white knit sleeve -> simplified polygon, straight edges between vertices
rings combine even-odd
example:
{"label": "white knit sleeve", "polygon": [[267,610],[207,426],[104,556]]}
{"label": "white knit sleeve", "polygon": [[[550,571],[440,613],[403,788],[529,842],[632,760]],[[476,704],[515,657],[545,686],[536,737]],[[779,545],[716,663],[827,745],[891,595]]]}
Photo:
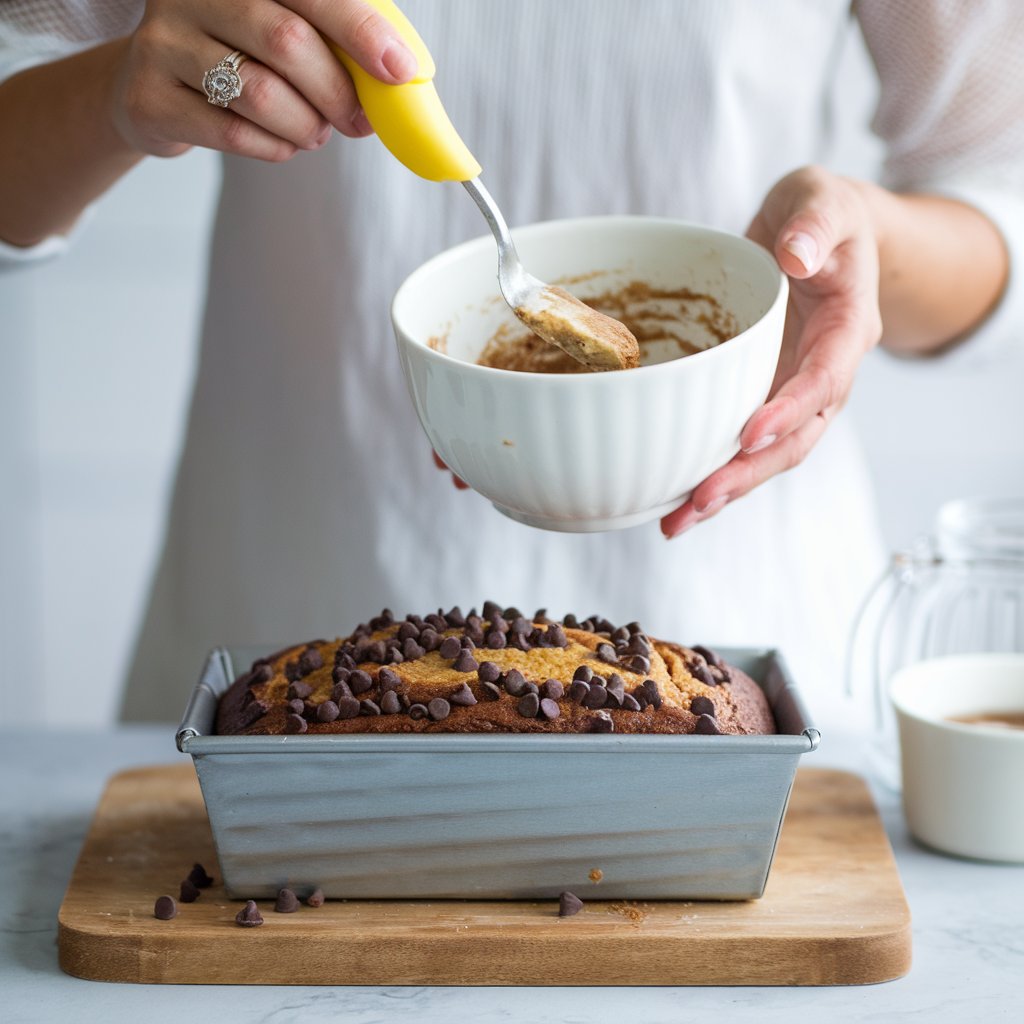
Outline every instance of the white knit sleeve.
{"label": "white knit sleeve", "polygon": [[895,190],[945,195],[975,206],[999,228],[1010,254],[1010,280],[996,310],[975,330],[968,345],[957,346],[953,351],[976,356],[1024,350],[1024,4],[1017,0],[855,0],[854,8],[879,77],[880,96],[872,127],[887,146],[882,183]]}
{"label": "white knit sleeve", "polygon": [[[138,23],[144,6],[142,0],[0,0],[0,82],[27,68],[50,62],[133,31]],[[87,217],[83,216],[69,236],[52,236],[34,246],[18,247],[0,241],[0,273],[52,258],[64,251]]]}

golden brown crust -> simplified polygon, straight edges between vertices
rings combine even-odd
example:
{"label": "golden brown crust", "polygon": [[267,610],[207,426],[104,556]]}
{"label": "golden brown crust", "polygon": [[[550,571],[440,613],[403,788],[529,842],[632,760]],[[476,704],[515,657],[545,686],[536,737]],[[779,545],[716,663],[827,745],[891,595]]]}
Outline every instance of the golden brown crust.
{"label": "golden brown crust", "polygon": [[[712,652],[649,639],[637,628],[630,633],[571,627],[539,620],[529,622],[531,641],[522,641],[528,649],[485,647],[491,621],[485,619],[475,635],[485,634],[482,644],[467,651],[473,666],[459,671],[450,650],[409,651],[412,656],[384,666],[377,659],[385,642],[398,649],[398,634],[404,623],[376,621],[346,639],[297,645],[260,662],[234,682],[221,699],[216,722],[217,733],[263,735],[297,731],[315,733],[469,732],[482,733],[564,733],[613,731],[617,733],[687,733],[707,731],[737,734],[776,732],[770,709],[760,688],[739,670],[723,665]],[[580,665],[604,680],[604,692],[585,697],[571,687]],[[699,714],[690,709],[695,697],[710,700],[714,713],[698,729]],[[485,685],[479,665],[489,661],[502,673],[496,683]],[[463,637],[471,628],[453,627],[434,631],[438,640]],[[555,704],[538,710],[527,694],[536,687]],[[506,674],[518,669],[526,686],[521,691],[518,678]],[[563,693],[551,688],[548,679],[562,684]],[[548,646],[554,636],[564,646]],[[396,697],[383,699],[389,688]]]}

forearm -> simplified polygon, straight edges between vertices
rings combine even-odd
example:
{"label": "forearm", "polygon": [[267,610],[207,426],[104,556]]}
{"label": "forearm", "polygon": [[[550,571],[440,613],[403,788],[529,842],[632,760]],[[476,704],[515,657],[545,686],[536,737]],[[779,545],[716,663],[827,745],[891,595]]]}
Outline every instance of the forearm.
{"label": "forearm", "polygon": [[879,303],[883,325],[882,345],[901,355],[928,355],[942,350],[979,325],[998,303],[1009,278],[1009,257],[1002,236],[991,220],[972,206],[940,196],[897,194],[873,185],[862,186],[875,225],[879,246]]}
{"label": "forearm", "polygon": [[0,239],[19,246],[30,246],[53,234],[67,232],[88,204],[101,195],[145,155],[129,146],[115,128],[111,116],[111,99],[120,56],[127,41],[117,40],[73,56],[21,72],[0,85]]}

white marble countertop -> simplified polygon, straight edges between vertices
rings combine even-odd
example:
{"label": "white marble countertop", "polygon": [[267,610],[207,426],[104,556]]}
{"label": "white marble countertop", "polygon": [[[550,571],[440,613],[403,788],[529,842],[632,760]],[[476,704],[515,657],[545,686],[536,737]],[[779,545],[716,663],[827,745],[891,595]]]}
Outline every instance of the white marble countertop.
{"label": "white marble countertop", "polygon": [[[823,988],[520,988],[143,986],[87,982],[64,975],[57,966],[56,915],[96,803],[110,774],[127,767],[175,760],[173,729],[146,727],[99,733],[46,733],[30,737],[0,729],[0,1019],[6,1024],[66,1020],[76,1023],[244,1021],[248,1024],[330,1021],[381,1022],[527,1021],[531,1024],[638,1021],[647,1024],[707,1019],[709,1012],[728,1022],[805,1020],[883,1022],[913,1017],[930,1023],[1019,1020],[1024,1007],[1024,866],[989,865],[944,857],[917,846],[908,835],[895,796],[875,790],[900,869],[913,917],[914,965],[906,978],[874,986]],[[857,744],[849,737],[828,736],[806,763],[863,770]]]}

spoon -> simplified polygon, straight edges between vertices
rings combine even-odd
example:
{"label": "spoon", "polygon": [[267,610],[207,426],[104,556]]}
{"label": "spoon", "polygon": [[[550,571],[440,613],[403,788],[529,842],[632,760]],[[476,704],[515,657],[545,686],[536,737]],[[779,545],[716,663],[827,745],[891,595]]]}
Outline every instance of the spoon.
{"label": "spoon", "polygon": [[480,179],[481,168],[450,123],[432,80],[436,70],[432,57],[411,23],[392,0],[366,0],[374,9],[394,25],[419,62],[416,77],[402,85],[386,85],[373,77],[334,44],[330,45],[351,76],[364,111],[379,138],[401,163],[428,181],[460,181],[480,208],[495,238],[498,251],[498,280],[502,295],[517,317],[534,333],[593,370],[627,369],[639,366],[639,345],[630,331],[618,321],[596,311],[560,287],[548,285],[528,273],[522,265],[502,212]]}

